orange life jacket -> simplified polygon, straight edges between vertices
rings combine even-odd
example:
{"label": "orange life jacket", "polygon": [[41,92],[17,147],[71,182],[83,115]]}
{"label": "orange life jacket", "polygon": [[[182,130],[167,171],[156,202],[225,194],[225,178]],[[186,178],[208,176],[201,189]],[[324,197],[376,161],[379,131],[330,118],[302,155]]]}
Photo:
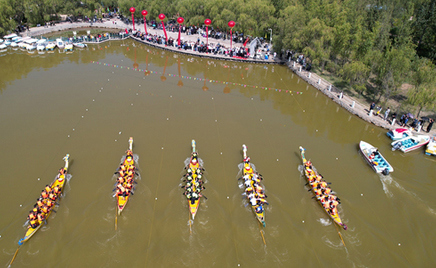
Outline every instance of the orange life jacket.
{"label": "orange life jacket", "polygon": [[41,195],[44,199],[49,197],[48,196],[48,195],[46,191],[44,189],[41,194]]}
{"label": "orange life jacket", "polygon": [[42,212],[47,213],[48,211],[48,207],[47,206],[43,206],[41,209]]}

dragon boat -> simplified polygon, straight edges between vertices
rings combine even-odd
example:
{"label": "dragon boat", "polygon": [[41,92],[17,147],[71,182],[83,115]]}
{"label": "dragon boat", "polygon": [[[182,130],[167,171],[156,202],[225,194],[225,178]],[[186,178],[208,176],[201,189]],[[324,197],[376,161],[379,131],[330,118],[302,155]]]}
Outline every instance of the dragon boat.
{"label": "dragon boat", "polygon": [[[34,209],[35,213],[40,213],[42,217],[36,217],[33,223],[29,220],[29,225],[24,237],[19,240],[18,244],[21,245],[32,237],[43,225],[47,223],[46,219],[47,220],[54,208],[54,204],[59,198],[63,191],[66,179],[66,177],[69,165],[69,153],[63,159],[65,162],[65,166],[60,169],[54,181],[44,189],[42,195],[39,199]],[[46,206],[48,202],[53,202],[53,204],[45,213],[39,208]],[[57,189],[57,193],[54,192],[55,187]]]}
{"label": "dragon boat", "polygon": [[201,191],[204,189],[203,184],[203,168],[201,159],[198,157],[198,153],[196,149],[196,144],[195,140],[191,140],[192,151],[191,156],[188,163],[187,162],[185,168],[187,173],[183,176],[186,178],[186,184],[181,187],[185,189],[184,194],[188,200],[189,210],[193,221],[197,213],[202,195]]}
{"label": "dragon boat", "polygon": [[264,188],[259,184],[262,179],[261,175],[257,173],[254,166],[250,163],[250,159],[247,155],[247,148],[245,144],[242,146],[243,150],[243,160],[242,175],[243,182],[245,189],[245,193],[249,203],[251,206],[256,218],[264,228],[266,226],[265,219],[265,212],[264,205],[267,205],[266,196],[264,192]]}
{"label": "dragon boat", "polygon": [[[304,169],[304,174],[308,181],[308,184],[312,191],[315,195],[318,202],[324,210],[334,222],[345,230],[347,230],[347,226],[343,223],[340,217],[338,212],[337,207],[339,200],[336,196],[332,194],[330,188],[325,188],[320,187],[321,183],[327,186],[328,183],[325,182],[320,174],[316,171],[311,162],[306,160],[305,155],[305,149],[301,146],[299,147]],[[331,202],[335,205],[333,208],[330,206]],[[328,191],[324,190],[328,189]]]}
{"label": "dragon boat", "polygon": [[135,162],[132,149],[133,143],[133,139],[134,138],[130,137],[129,142],[129,148],[126,153],[126,157],[123,157],[122,161],[116,173],[118,176],[116,186],[117,212],[119,216],[124,209],[129,199],[129,198],[133,191],[133,187],[135,182],[134,179],[136,172]]}

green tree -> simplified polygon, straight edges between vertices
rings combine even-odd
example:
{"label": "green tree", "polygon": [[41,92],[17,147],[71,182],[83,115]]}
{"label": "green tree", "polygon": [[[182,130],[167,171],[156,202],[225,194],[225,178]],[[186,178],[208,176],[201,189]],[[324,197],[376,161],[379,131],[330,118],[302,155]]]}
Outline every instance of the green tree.
{"label": "green tree", "polygon": [[408,102],[412,105],[417,107],[417,117],[419,117],[420,111],[424,108],[432,109],[436,107],[436,70],[435,65],[431,63],[430,59],[419,58],[414,61],[414,67],[415,71],[412,76],[412,80],[414,87],[408,93]]}

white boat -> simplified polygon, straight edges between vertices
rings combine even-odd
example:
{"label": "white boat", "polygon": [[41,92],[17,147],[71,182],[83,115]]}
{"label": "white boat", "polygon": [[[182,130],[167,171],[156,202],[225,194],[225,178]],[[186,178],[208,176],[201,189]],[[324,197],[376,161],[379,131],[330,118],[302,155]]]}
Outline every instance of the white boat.
{"label": "white boat", "polygon": [[46,47],[47,43],[47,40],[45,39],[41,39],[36,43],[36,47],[37,51],[44,51]]}
{"label": "white boat", "polygon": [[12,43],[13,42],[14,42],[18,43],[21,42],[23,38],[19,36],[15,36],[17,37],[11,38]]}
{"label": "white boat", "polygon": [[18,47],[21,49],[26,49],[28,44],[24,42],[20,42],[19,44],[18,42]]}
{"label": "white boat", "polygon": [[364,156],[369,165],[371,166],[376,173],[381,173],[384,175],[388,175],[389,173],[394,171],[394,169],[381,154],[378,150],[377,148],[366,142],[362,141],[360,141],[359,146],[360,150]]}
{"label": "white boat", "polygon": [[64,41],[60,38],[56,39],[56,46],[60,49],[64,49],[65,45]]}
{"label": "white boat", "polygon": [[7,39],[11,40],[13,38],[19,36],[17,34],[13,33],[14,34],[10,34],[3,37],[5,40],[9,40]]}
{"label": "white boat", "polygon": [[405,153],[419,148],[429,143],[430,137],[427,135],[411,135],[411,136],[395,141],[391,143],[392,147],[393,147],[392,150],[400,150]]}
{"label": "white boat", "polygon": [[6,45],[2,43],[1,45],[0,43],[0,52],[4,52],[7,51],[7,46]]}
{"label": "white boat", "polygon": [[66,43],[65,46],[65,51],[72,51],[73,49],[73,44],[69,43]]}
{"label": "white boat", "polygon": [[391,130],[387,132],[387,136],[389,136],[393,141],[397,140],[408,137],[408,136],[412,135],[411,131],[409,129],[405,128],[397,128],[392,130]]}
{"label": "white boat", "polygon": [[11,42],[9,46],[13,48],[17,48],[18,47],[18,43],[16,42],[12,42],[12,44]]}
{"label": "white boat", "polygon": [[3,39],[0,39],[0,44],[1,44],[5,41]]}
{"label": "white boat", "polygon": [[436,156],[436,135],[433,135],[430,139],[429,143],[427,145],[426,149],[425,154],[429,155],[433,155]]}
{"label": "white boat", "polygon": [[56,45],[57,44],[53,42],[49,42],[46,46],[45,49],[48,51],[53,51],[55,49]]}
{"label": "white boat", "polygon": [[82,43],[74,43],[73,45],[76,47],[80,48],[84,48],[88,46],[87,45]]}

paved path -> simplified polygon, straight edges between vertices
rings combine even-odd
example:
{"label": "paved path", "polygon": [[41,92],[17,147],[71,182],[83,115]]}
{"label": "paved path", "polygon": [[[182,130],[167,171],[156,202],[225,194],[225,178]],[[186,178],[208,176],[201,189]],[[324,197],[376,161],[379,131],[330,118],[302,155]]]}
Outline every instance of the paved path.
{"label": "paved path", "polygon": [[[382,111],[382,115],[376,116],[377,115],[369,116],[369,106],[362,104],[348,96],[342,93],[329,82],[325,80],[313,73],[303,70],[298,63],[292,61],[285,64],[304,80],[316,88],[351,113],[372,124],[387,129],[392,129],[400,127],[397,120],[396,124],[392,125],[390,121],[385,121],[382,117],[385,111]],[[44,35],[51,32],[62,31],[85,27],[93,27],[119,29],[123,31],[126,29],[131,29],[133,25],[128,25],[117,19],[111,19],[103,22],[90,24],[85,22],[73,23],[64,22],[56,24],[55,26],[43,27],[34,27],[22,34],[25,36],[35,36]],[[237,60],[239,59],[232,59],[227,56],[202,53],[186,50],[180,50],[174,47],[167,46],[151,43],[135,38],[134,39],[145,44],[180,53],[183,53],[197,56],[215,58],[227,60]],[[206,38],[199,35],[190,35],[182,34],[183,40],[195,42],[199,37],[201,41],[206,42]],[[230,40],[217,40],[209,37],[209,43],[215,44],[219,43],[226,47],[230,47]],[[271,59],[267,60],[239,60],[240,61],[262,63],[280,63],[278,60]],[[147,27],[148,33],[164,36],[163,30],[154,29]],[[168,37],[178,40],[178,32],[167,32]],[[143,25],[135,25],[135,29],[144,31]],[[436,134],[436,125],[430,133],[431,134]],[[240,47],[242,44],[233,44],[233,47]],[[421,131],[421,134],[425,134],[426,132]],[[401,115],[397,115],[398,120]]]}

